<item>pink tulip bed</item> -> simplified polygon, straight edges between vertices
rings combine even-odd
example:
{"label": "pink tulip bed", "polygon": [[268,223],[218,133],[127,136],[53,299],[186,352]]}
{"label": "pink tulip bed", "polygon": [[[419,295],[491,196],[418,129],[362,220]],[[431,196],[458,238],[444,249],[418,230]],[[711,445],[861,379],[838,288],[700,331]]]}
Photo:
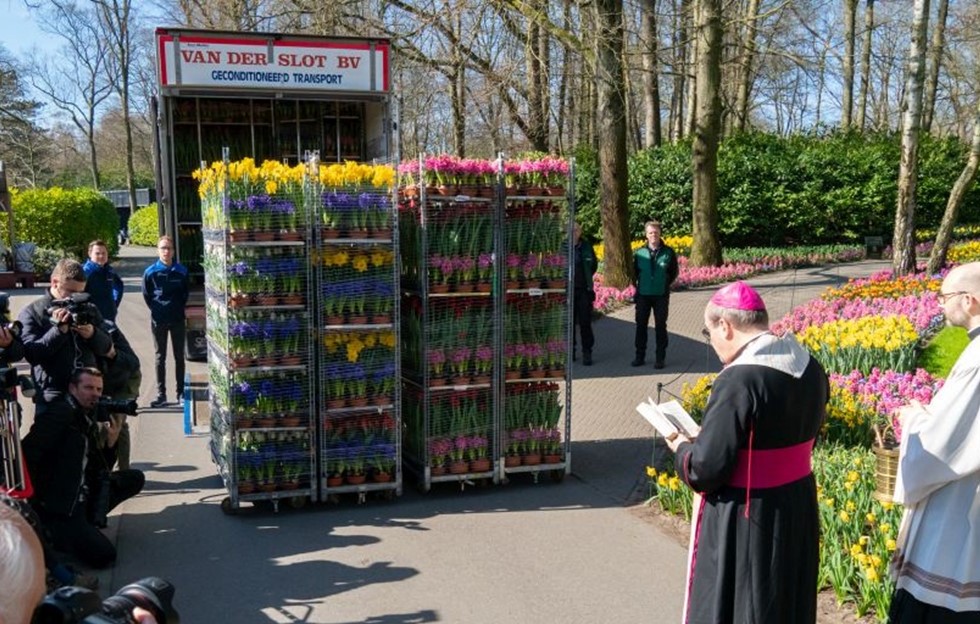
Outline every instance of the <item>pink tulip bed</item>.
{"label": "pink tulip bed", "polygon": [[[688,258],[683,256],[678,257],[679,275],[673,286],[673,290],[679,290],[723,283],[767,273],[800,267],[855,261],[863,258],[864,254],[863,248],[843,248],[835,253],[800,253],[788,248],[784,254],[775,254],[771,253],[748,260],[730,261],[716,267],[690,267]],[[609,312],[632,301],[636,287],[630,286],[624,289],[619,289],[605,285],[602,273],[597,273],[594,278],[595,297],[594,308],[602,312]]]}

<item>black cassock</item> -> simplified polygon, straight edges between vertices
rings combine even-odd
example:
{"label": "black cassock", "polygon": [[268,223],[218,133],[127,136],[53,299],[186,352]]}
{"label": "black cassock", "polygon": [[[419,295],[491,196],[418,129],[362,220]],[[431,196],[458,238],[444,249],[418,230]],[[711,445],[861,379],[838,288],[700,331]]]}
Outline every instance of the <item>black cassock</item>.
{"label": "black cassock", "polygon": [[[777,471],[774,463],[763,461],[764,451],[791,447],[814,440],[825,417],[829,388],[826,373],[816,359],[810,358],[792,337],[778,338],[765,334],[719,374],[713,384],[699,435],[693,444],[683,443],[676,454],[677,475],[703,496],[700,510],[694,509],[696,547],[689,576],[687,623],[794,624],[815,622],[819,545],[819,522],[815,481],[812,474],[775,487],[752,487]],[[748,453],[750,447],[759,459],[753,465],[748,488],[729,485],[741,454],[743,463]],[[780,358],[766,358],[767,352],[781,352]]]}

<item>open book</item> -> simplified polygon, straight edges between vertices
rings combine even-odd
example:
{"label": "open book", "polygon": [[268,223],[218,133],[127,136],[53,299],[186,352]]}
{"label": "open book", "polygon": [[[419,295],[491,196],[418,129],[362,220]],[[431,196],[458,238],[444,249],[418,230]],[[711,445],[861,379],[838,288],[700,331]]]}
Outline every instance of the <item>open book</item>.
{"label": "open book", "polygon": [[648,396],[648,400],[637,405],[636,409],[663,437],[669,437],[674,433],[680,433],[690,438],[696,437],[701,428],[675,399],[658,405]]}

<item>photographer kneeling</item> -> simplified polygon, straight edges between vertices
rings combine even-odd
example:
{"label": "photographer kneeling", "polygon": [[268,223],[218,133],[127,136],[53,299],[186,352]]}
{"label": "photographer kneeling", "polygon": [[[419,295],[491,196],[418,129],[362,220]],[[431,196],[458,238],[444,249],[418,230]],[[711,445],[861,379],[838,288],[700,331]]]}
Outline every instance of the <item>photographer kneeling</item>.
{"label": "photographer kneeling", "polygon": [[[106,405],[100,402],[103,388],[102,374],[98,369],[86,367],[75,370],[70,377],[67,396],[38,406],[35,420],[22,446],[35,491],[32,503],[43,523],[49,531],[55,548],[74,554],[86,565],[99,568],[111,565],[116,559],[116,549],[97,527],[105,527],[105,515],[120,503],[141,491],[146,479],[140,470],[109,471],[114,462],[120,423],[109,413],[127,410],[135,415],[135,402],[125,405]],[[101,444],[104,434],[107,444]]]}

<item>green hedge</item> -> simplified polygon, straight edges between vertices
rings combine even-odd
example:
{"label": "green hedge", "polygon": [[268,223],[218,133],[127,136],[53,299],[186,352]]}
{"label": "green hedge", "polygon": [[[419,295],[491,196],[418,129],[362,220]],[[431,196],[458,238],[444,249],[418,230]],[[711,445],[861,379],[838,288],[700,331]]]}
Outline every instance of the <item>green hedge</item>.
{"label": "green hedge", "polygon": [[[862,242],[865,235],[879,235],[890,241],[893,230],[901,140],[895,133],[839,133],[784,136],[762,133],[745,133],[725,140],[719,148],[719,230],[725,247],[805,245],[845,242]],[[658,217],[668,235],[690,234],[692,183],[690,143],[684,142],[636,152],[629,159],[629,190],[630,234],[641,239],[643,222]],[[953,138],[924,137],[921,142],[916,220],[917,228],[936,228],[940,222],[951,187],[965,163],[967,147]],[[598,164],[594,153],[581,148],[576,154],[576,207],[586,235],[597,237],[601,233],[598,208]],[[975,187],[966,194],[959,222],[980,221],[980,193]]]}
{"label": "green hedge", "polygon": [[158,213],[158,207],[156,203],[152,203],[147,206],[139,209],[131,215],[128,224],[128,229],[129,239],[132,244],[140,245],[155,246],[159,236]]}
{"label": "green hedge", "polygon": [[[99,193],[89,188],[65,189],[56,187],[48,189],[34,189],[12,193],[12,201],[16,239],[22,242],[33,242],[39,247],[57,251],[76,258],[87,258],[87,245],[96,238],[106,241],[111,256],[118,253],[117,235],[119,224],[117,212],[111,202]],[[6,238],[6,220],[0,220],[0,230]]]}

